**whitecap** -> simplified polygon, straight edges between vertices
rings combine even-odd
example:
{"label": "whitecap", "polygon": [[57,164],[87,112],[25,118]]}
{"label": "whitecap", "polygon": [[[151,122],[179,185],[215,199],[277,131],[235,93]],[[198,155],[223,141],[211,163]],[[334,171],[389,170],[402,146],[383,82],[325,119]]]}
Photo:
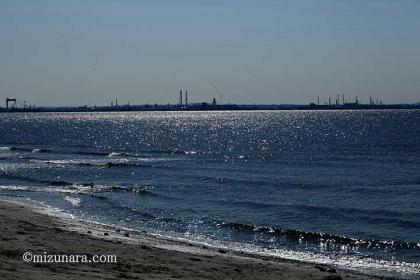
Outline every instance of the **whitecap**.
{"label": "whitecap", "polygon": [[77,197],[66,196],[65,195],[64,200],[68,202],[73,206],[76,207],[80,206],[81,200],[81,199]]}

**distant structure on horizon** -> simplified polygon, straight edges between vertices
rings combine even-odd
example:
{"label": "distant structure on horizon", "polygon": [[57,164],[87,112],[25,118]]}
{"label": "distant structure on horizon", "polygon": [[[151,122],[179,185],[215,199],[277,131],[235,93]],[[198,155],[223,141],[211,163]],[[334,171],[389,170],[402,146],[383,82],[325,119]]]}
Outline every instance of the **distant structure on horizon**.
{"label": "distant structure on horizon", "polygon": [[6,98],[6,109],[9,109],[9,103],[12,103],[13,101],[13,104],[11,108],[16,107],[16,102],[18,101],[14,98]]}
{"label": "distant structure on horizon", "polygon": [[[181,107],[186,106],[184,107],[188,107],[189,103],[188,102],[188,92],[186,88],[184,98],[186,99],[183,99],[183,92],[184,91],[180,90],[179,95],[179,101],[178,105]],[[183,104],[183,100],[185,100],[184,102]]]}
{"label": "distant structure on horizon", "polygon": [[186,108],[188,105],[188,92],[189,91],[185,90],[185,104]]}
{"label": "distant structure on horizon", "polygon": [[89,112],[102,111],[106,112],[111,111],[204,111],[219,110],[224,111],[233,110],[347,110],[380,109],[420,109],[420,103],[408,104],[383,104],[381,100],[369,97],[369,103],[364,104],[359,102],[357,95],[354,102],[347,102],[344,94],[337,94],[335,104],[330,96],[327,101],[322,104],[319,95],[317,98],[316,103],[312,101],[308,104],[239,104],[223,103],[221,98],[218,104],[216,97],[212,97],[211,102],[200,102],[192,103],[189,101],[188,90],[185,88],[185,95],[181,89],[179,92],[179,100],[178,104],[158,104],[150,105],[147,103],[143,105],[130,105],[130,102],[120,105],[116,97],[110,105],[102,106],[92,105],[72,106],[38,106],[32,105],[26,101],[20,101],[15,98],[6,97],[5,102],[6,107],[0,107],[0,112]]}
{"label": "distant structure on horizon", "polygon": [[[315,103],[311,101],[309,105],[311,109],[361,109],[369,107],[379,106],[383,106],[384,105],[382,101],[378,99],[376,101],[371,97],[369,97],[369,102],[368,104],[364,104],[360,103],[358,98],[356,95],[355,100],[355,102],[346,102],[345,95],[343,94],[337,94],[335,101],[335,104],[332,104],[331,99],[331,97],[328,98],[328,102],[324,102],[324,105],[320,104],[320,98],[318,95],[317,99],[317,103]],[[341,103],[340,100],[340,96],[341,98]]]}

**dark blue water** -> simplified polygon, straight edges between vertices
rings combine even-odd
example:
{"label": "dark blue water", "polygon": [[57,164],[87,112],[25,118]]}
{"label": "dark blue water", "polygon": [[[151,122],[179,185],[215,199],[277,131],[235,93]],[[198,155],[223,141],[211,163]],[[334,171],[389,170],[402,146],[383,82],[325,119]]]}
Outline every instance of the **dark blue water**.
{"label": "dark blue water", "polygon": [[413,273],[420,271],[420,111],[401,110],[389,111],[290,111],[268,112],[169,112],[0,114],[0,196],[38,201],[83,218],[183,238],[216,246],[224,246],[299,259],[318,259],[338,264],[355,263],[359,260],[372,268]]}

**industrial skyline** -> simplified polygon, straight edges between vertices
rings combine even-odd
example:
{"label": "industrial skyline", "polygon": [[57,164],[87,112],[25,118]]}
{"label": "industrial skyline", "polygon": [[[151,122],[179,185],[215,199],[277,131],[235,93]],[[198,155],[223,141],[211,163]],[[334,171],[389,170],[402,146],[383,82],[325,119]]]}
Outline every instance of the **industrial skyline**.
{"label": "industrial skyline", "polygon": [[347,100],[344,94],[337,94],[335,98],[329,97],[327,101],[322,101],[318,95],[316,102],[311,101],[307,104],[247,104],[223,103],[223,98],[221,94],[218,99],[214,96],[209,100],[205,100],[198,102],[189,102],[188,95],[188,90],[179,90],[179,102],[159,104],[157,103],[151,104],[147,103],[141,104],[119,103],[118,98],[106,105],[90,104],[75,106],[68,105],[64,106],[54,106],[38,105],[32,104],[27,101],[21,101],[14,98],[5,98],[6,107],[0,106],[0,112],[69,112],[92,111],[180,111],[231,110],[341,110],[384,109],[420,109],[420,103],[406,104],[384,104],[381,100],[370,97],[368,103],[360,102],[358,96],[354,97],[354,101]]}

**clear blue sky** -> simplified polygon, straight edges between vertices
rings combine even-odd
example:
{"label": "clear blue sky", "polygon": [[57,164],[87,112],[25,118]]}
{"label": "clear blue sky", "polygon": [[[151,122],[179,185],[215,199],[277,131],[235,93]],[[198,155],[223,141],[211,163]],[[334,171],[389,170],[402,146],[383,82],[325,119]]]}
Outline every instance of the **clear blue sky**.
{"label": "clear blue sky", "polygon": [[229,0],[166,0],[0,0],[0,107],[7,96],[45,105],[107,104],[118,96],[120,102],[143,103],[176,103],[179,89],[188,88],[191,101],[206,101],[217,94],[216,85],[226,100],[237,103],[306,103],[319,96],[324,100],[340,91],[350,99],[357,95],[364,102],[370,95],[387,103],[420,102],[420,1],[416,0]]}

